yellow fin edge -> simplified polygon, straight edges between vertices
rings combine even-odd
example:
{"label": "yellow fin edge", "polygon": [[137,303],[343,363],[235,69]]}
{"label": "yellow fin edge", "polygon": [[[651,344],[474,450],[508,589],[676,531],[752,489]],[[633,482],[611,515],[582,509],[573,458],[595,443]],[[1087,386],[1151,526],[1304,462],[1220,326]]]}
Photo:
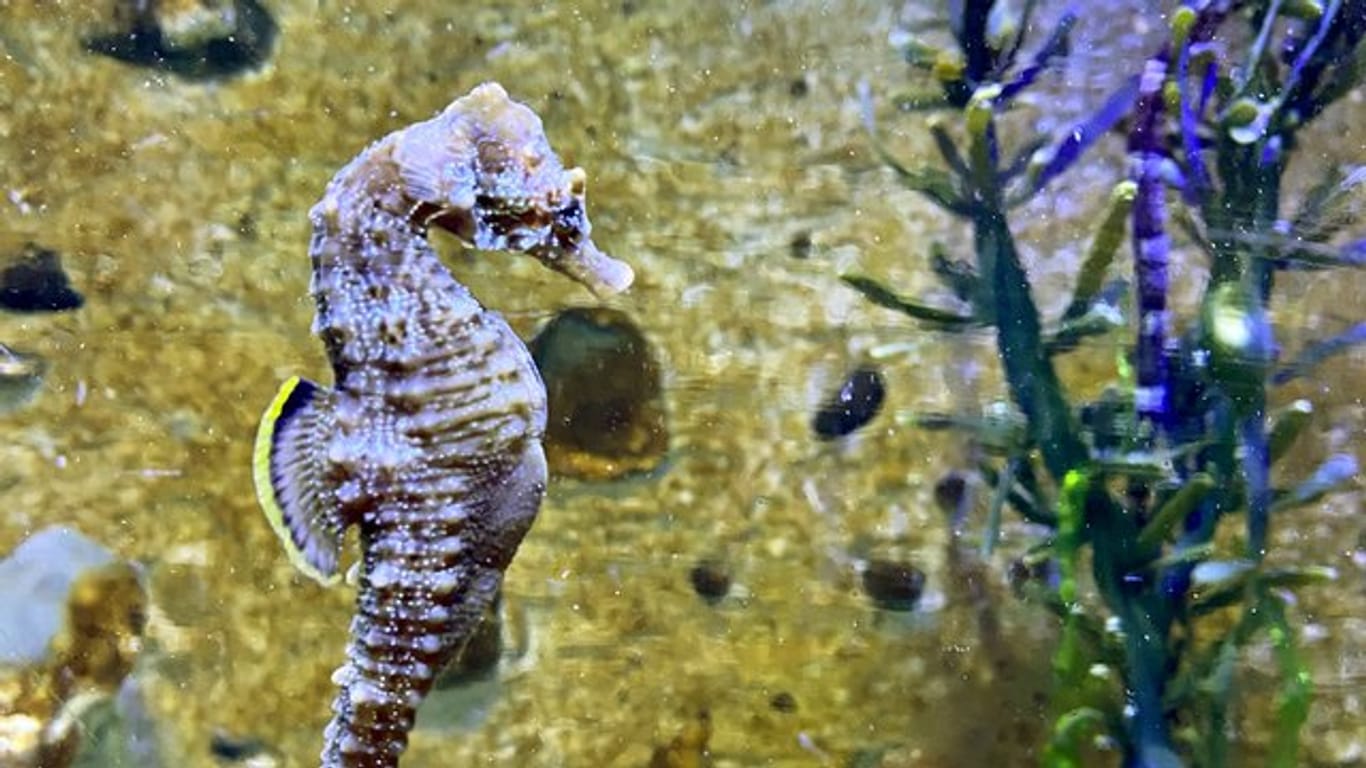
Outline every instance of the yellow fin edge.
{"label": "yellow fin edge", "polygon": [[284,382],[262,416],[256,434],[253,453],[253,476],[257,499],[272,529],[280,540],[291,563],[297,570],[326,587],[335,586],[340,580],[339,575],[326,575],[308,563],[303,552],[295,543],[291,532],[285,521],[284,511],[277,498],[272,480],[270,462],[277,422],[287,401],[301,382],[300,376],[293,376]]}

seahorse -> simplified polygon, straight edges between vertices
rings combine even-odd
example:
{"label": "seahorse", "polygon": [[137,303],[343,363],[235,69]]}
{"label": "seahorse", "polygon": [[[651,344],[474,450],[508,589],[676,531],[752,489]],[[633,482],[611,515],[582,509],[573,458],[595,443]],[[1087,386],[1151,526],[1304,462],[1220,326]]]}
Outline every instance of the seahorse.
{"label": "seahorse", "polygon": [[359,528],[358,596],[344,663],[332,678],[339,688],[324,736],[322,768],[378,768],[398,765],[418,708],[438,672],[458,655],[489,609],[507,567],[538,512],[547,477],[541,441],[546,421],[546,391],[527,348],[498,313],[486,310],[441,262],[425,236],[433,226],[451,233],[468,248],[525,253],[603,297],[626,289],[634,279],[631,267],[602,253],[591,239],[582,169],[565,169],[551,148],[538,115],[491,82],[458,99],[435,117],[395,132],[368,147],[335,176],[310,214],[314,332],[323,343],[335,378],[330,388],[296,377],[286,381],[263,415],[256,439],[254,478],[261,505],[296,568],[326,585],[337,581],[344,533],[353,525]]}

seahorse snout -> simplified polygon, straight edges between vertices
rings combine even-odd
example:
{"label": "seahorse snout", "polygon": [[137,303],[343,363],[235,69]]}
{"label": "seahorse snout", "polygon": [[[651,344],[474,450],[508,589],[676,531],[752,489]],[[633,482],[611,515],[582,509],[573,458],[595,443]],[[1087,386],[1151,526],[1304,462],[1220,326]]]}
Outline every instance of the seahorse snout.
{"label": "seahorse snout", "polygon": [[599,299],[616,294],[628,288],[634,282],[634,272],[630,266],[603,253],[592,241],[584,241],[578,249],[538,257],[550,267],[585,286]]}

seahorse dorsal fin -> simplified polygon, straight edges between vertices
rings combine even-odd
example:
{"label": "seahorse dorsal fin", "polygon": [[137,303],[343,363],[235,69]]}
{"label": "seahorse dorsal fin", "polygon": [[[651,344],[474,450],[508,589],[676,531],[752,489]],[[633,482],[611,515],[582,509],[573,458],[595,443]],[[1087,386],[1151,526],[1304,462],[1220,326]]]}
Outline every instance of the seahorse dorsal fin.
{"label": "seahorse dorsal fin", "polygon": [[255,486],[258,499],[273,529],[279,537],[292,564],[304,574],[328,587],[338,582],[339,551],[346,523],[340,518],[322,477],[323,457],[330,424],[333,397],[331,391],[299,377],[292,377],[284,383],[263,415],[256,436],[253,461]]}

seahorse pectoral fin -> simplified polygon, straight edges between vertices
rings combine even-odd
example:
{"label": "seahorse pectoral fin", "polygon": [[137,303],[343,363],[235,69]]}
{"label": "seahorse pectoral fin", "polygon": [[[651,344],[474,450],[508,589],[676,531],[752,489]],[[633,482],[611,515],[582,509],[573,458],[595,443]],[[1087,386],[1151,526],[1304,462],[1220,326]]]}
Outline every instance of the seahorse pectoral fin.
{"label": "seahorse pectoral fin", "polygon": [[524,536],[530,528],[538,512],[545,491],[548,473],[544,451],[539,442],[533,441],[528,443],[520,462],[493,493],[489,501],[489,528],[496,536],[486,564],[502,570],[511,560]]}
{"label": "seahorse pectoral fin", "polygon": [[333,396],[330,391],[300,377],[293,377],[284,383],[264,413],[257,431],[253,458],[254,480],[258,499],[273,529],[279,537],[292,564],[304,574],[326,586],[337,583],[340,545],[346,525],[339,515],[323,479],[323,456],[330,429]]}

